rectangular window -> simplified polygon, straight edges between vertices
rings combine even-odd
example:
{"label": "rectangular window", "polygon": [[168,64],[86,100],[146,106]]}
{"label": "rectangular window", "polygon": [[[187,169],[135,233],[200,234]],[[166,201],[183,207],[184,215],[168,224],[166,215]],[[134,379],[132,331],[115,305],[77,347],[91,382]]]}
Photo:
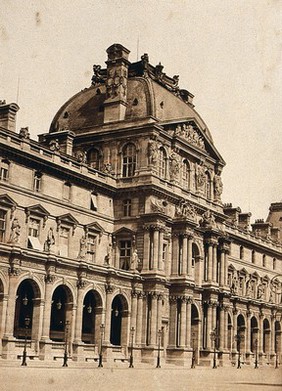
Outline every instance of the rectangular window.
{"label": "rectangular window", "polygon": [[6,211],[4,210],[0,210],[0,241],[3,242],[5,237],[6,223]]}
{"label": "rectangular window", "polygon": [[163,245],[162,256],[162,260],[165,264],[166,261],[167,253],[167,243],[164,243]]}
{"label": "rectangular window", "polygon": [[131,250],[131,241],[129,240],[122,240],[124,241],[120,241],[120,268],[124,270],[129,270],[130,266]]}
{"label": "rectangular window", "polygon": [[60,255],[63,256],[67,257],[68,255],[69,247],[69,243],[70,229],[67,227],[60,226],[60,236],[59,241]]}
{"label": "rectangular window", "polygon": [[126,216],[131,216],[131,199],[125,199],[127,200],[123,200],[123,215]]}
{"label": "rectangular window", "polygon": [[4,181],[7,181],[8,180],[8,176],[9,170],[8,172],[8,168],[9,167],[3,166],[3,162],[0,170],[0,179]]}
{"label": "rectangular window", "polygon": [[88,260],[95,261],[96,243],[96,236],[88,234],[87,239],[87,258]]}
{"label": "rectangular window", "polygon": [[29,223],[28,235],[31,237],[35,237],[37,238],[39,237],[40,221],[40,220],[32,218],[30,218]]}

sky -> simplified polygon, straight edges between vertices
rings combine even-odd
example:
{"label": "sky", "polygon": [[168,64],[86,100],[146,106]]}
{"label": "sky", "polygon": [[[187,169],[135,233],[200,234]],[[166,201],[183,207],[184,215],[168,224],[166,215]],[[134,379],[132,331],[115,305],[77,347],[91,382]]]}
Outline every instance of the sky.
{"label": "sky", "polygon": [[47,132],[54,116],[63,103],[76,93],[90,85],[93,63],[105,66],[106,50],[112,43],[120,43],[131,51],[129,60],[134,63],[144,53],[148,53],[151,65],[162,63],[167,74],[180,76],[180,88],[188,89],[194,96],[195,108],[201,115],[211,131],[215,145],[226,163],[222,176],[224,187],[222,200],[240,207],[243,212],[252,212],[252,220],[267,217],[270,203],[282,201],[282,147],[281,116],[282,68],[281,64],[282,42],[282,0],[276,0],[70,0],[2,0],[0,11],[0,99],[18,103],[20,107],[17,118],[17,130],[28,125],[32,138],[37,139],[37,135]]}

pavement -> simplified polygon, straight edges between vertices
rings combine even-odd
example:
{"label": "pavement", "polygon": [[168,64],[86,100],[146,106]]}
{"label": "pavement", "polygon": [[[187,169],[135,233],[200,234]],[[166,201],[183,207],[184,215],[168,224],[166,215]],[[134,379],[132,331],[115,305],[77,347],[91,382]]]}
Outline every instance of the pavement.
{"label": "pavement", "polygon": [[199,367],[193,369],[168,366],[157,368],[150,366],[145,367],[129,368],[127,366],[110,368],[110,367],[97,368],[97,364],[92,363],[86,366],[73,365],[71,361],[68,367],[62,367],[59,362],[53,367],[39,366],[29,361],[27,367],[20,366],[20,362],[4,363],[1,359],[0,368],[0,391],[24,390],[29,391],[97,391],[137,391],[141,390],[152,391],[160,390],[165,391],[190,391],[212,391],[251,390],[262,391],[275,391],[282,390],[282,367],[276,369],[268,367],[263,367],[256,369],[248,367],[242,367],[241,369],[220,367],[216,369]]}

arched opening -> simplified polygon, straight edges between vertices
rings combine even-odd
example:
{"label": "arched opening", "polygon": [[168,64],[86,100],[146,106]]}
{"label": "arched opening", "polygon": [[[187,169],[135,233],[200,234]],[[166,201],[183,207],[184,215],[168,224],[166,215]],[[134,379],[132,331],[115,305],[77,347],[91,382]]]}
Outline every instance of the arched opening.
{"label": "arched opening", "polygon": [[190,339],[191,343],[191,346],[194,352],[196,362],[198,362],[199,350],[199,328],[200,322],[199,313],[197,308],[195,304],[191,304],[191,335]]}
{"label": "arched opening", "polygon": [[232,322],[230,314],[228,312],[228,328],[227,333],[228,331],[227,340],[227,347],[230,353],[232,349]]}
{"label": "arched opening", "polygon": [[281,353],[281,326],[279,321],[275,321],[274,327],[275,333],[275,352],[278,356],[278,358]]}
{"label": "arched opening", "polygon": [[186,159],[183,161],[182,168],[182,185],[183,189],[188,190],[190,189],[190,168],[189,163]]}
{"label": "arched opening", "polygon": [[64,341],[66,338],[66,334],[69,328],[67,327],[70,322],[71,318],[72,302],[72,296],[70,291],[68,287],[64,285],[60,285],[62,286],[57,287],[54,292],[52,296],[51,316],[50,327],[50,339],[54,341]]}
{"label": "arched opening", "polygon": [[114,345],[120,346],[126,342],[127,334],[127,323],[126,321],[128,312],[127,303],[125,299],[122,295],[117,295],[112,302],[111,326],[110,339],[111,344]]}
{"label": "arched opening", "polygon": [[239,314],[237,318],[237,330],[236,343],[237,351],[243,352],[245,351],[244,346],[245,348],[245,331],[246,329],[245,324],[245,320],[242,314]]}
{"label": "arched opening", "polygon": [[33,280],[27,279],[21,282],[17,290],[17,295],[15,308],[14,329],[14,337],[20,339],[24,339],[26,334],[28,339],[32,339],[32,331],[34,315],[35,298],[39,298],[39,291],[37,286]]}
{"label": "arched opening", "polygon": [[254,353],[256,352],[258,341],[258,323],[257,319],[253,316],[251,319],[251,329],[250,346],[250,351]]}
{"label": "arched opening", "polygon": [[181,299],[177,299],[176,308],[176,336],[175,345],[176,347],[180,347],[181,328]]}
{"label": "arched opening", "polygon": [[99,336],[99,329],[101,322],[101,317],[102,307],[101,298],[99,294],[95,291],[91,290],[85,295],[83,303],[83,307],[82,330],[82,335],[81,340],[85,343],[93,344],[96,343]]}
{"label": "arched opening", "polygon": [[264,319],[263,324],[263,342],[262,347],[263,353],[268,354],[270,351],[270,325],[268,319]]}

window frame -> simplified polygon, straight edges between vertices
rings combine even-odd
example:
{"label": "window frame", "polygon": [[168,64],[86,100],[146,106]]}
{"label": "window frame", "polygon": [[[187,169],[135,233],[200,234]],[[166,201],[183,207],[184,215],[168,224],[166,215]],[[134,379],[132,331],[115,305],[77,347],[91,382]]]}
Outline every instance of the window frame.
{"label": "window frame", "polygon": [[[132,254],[132,240],[130,239],[123,238],[119,240],[119,266],[121,270],[126,270],[126,271],[130,270],[130,262]],[[122,255],[122,253],[124,250],[124,255]]]}
{"label": "window frame", "polygon": [[134,176],[136,172],[137,162],[137,151],[136,147],[134,143],[128,143],[123,146],[122,151],[122,177],[125,178],[132,177]]}
{"label": "window frame", "polygon": [[123,209],[123,216],[126,217],[131,217],[132,207],[132,200],[130,199],[125,199],[122,201]]}

